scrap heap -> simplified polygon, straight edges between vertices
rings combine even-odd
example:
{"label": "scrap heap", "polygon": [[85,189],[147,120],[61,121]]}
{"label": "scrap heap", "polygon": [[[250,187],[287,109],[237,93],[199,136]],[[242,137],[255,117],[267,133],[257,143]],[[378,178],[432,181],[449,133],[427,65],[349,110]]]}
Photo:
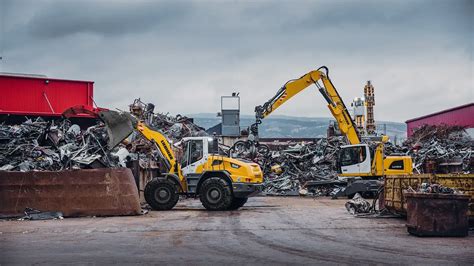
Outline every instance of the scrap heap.
{"label": "scrap heap", "polygon": [[130,111],[134,116],[138,118],[146,121],[152,127],[161,131],[168,139],[174,143],[181,141],[184,137],[201,136],[207,136],[205,129],[194,124],[193,119],[178,114],[177,116],[172,116],[167,113],[166,114],[160,113],[154,113],[154,105],[149,103],[147,104],[143,103],[140,99],[136,99],[130,106]]}
{"label": "scrap heap", "polygon": [[[184,137],[203,136],[207,135],[204,128],[197,126],[192,119],[182,115],[172,116],[167,113],[154,113],[154,105],[150,103],[146,104],[139,99],[135,99],[133,103],[129,105],[130,113],[136,117],[147,122],[154,130],[159,130],[166,136],[168,140],[175,144],[180,142]],[[149,141],[138,134],[132,134],[129,144],[127,146],[128,151],[132,154],[129,155],[134,159],[138,159],[140,167],[143,171],[143,175],[147,175],[146,179],[150,179],[154,170],[160,168],[160,164],[155,160],[159,157],[156,156],[156,147]],[[171,145],[178,158],[182,155],[182,151],[179,146]],[[163,171],[166,169],[159,169]]]}
{"label": "scrap heap", "polygon": [[[473,140],[465,131],[462,127],[442,125],[438,126],[429,125],[425,125],[414,131],[413,135],[404,142],[402,147],[390,145],[386,145],[386,154],[399,153],[407,154],[413,157],[415,171],[419,173],[438,172],[472,172],[473,168],[473,159],[472,152],[474,144]],[[440,169],[444,166],[445,169]]]}
{"label": "scrap heap", "polygon": [[[260,164],[264,175],[264,192],[271,195],[285,195],[291,193],[298,193],[305,185],[307,181],[328,181],[337,179],[337,173],[335,164],[338,147],[347,143],[343,137],[333,137],[328,139],[319,139],[318,141],[302,144],[296,144],[280,151],[272,151],[265,154],[258,153],[254,161]],[[335,186],[331,186],[326,190],[313,191],[313,195],[327,195],[333,192]]]}
{"label": "scrap heap", "polygon": [[0,170],[13,171],[48,170],[54,171],[68,169],[115,167],[119,165],[119,157],[107,148],[107,144],[108,138],[106,130],[102,124],[100,124],[87,128],[87,130],[81,130],[79,126],[66,119],[48,122],[39,118],[34,121],[29,120],[19,125],[0,125]]}
{"label": "scrap heap", "polygon": [[174,143],[181,141],[185,137],[201,136],[205,136],[209,135],[205,132],[205,129],[194,124],[193,119],[178,114],[177,116],[171,116],[168,114],[155,114],[152,121],[151,126],[160,129],[166,137],[167,136]]}

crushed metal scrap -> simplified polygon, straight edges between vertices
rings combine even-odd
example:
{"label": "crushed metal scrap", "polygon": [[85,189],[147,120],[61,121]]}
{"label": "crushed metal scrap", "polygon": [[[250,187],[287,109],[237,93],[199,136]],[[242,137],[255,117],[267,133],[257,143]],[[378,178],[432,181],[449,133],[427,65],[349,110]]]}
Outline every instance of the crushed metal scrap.
{"label": "crushed metal scrap", "polygon": [[413,135],[404,142],[403,146],[385,145],[385,154],[405,154],[409,155],[413,158],[415,171],[419,173],[438,173],[461,172],[469,173],[473,171],[473,156],[472,152],[474,144],[473,140],[465,131],[462,127],[441,125],[437,126],[428,125],[424,125],[413,132]]}
{"label": "crushed metal scrap", "polygon": [[[337,180],[336,158],[339,147],[348,144],[343,137],[332,137],[330,138],[302,144],[295,144],[287,149],[279,151],[269,151],[257,148],[253,160],[260,164],[264,173],[265,180],[264,185],[264,192],[271,195],[295,195],[334,196],[345,188],[345,182]],[[437,171],[450,172],[473,172],[473,162],[472,149],[474,142],[461,127],[443,126],[422,126],[400,147],[389,142],[384,145],[386,155],[402,154],[411,156],[415,164],[415,171],[420,173]],[[230,152],[235,151],[233,156],[248,158],[250,153],[241,148],[244,144],[240,143],[238,147],[231,148]],[[429,169],[433,162],[438,164],[437,169]],[[458,166],[460,167],[448,169],[441,169],[446,166]]]}
{"label": "crushed metal scrap", "polygon": [[159,130],[170,140],[174,143],[181,141],[184,137],[203,136],[207,136],[205,129],[194,124],[193,119],[180,115],[172,116],[168,114],[158,113],[154,113],[154,105],[150,103],[146,104],[139,99],[137,99],[129,106],[131,114],[138,118],[146,121],[152,127]]}
{"label": "crushed metal scrap", "polygon": [[[297,143],[290,145],[287,149],[278,151],[258,152],[253,160],[257,162],[261,166],[264,173],[264,193],[271,195],[296,195],[333,196],[345,186],[337,180],[336,162],[337,152],[340,146],[347,144],[343,137],[332,137],[320,139],[314,142],[302,143]],[[307,186],[309,181],[333,181],[317,186]]]}
{"label": "crushed metal scrap", "polygon": [[423,193],[444,194],[463,194],[462,192],[452,188],[444,186],[440,184],[434,183],[422,183],[422,184],[415,188],[415,189],[410,186],[407,190],[404,190],[404,192],[419,193]]}
{"label": "crushed metal scrap", "polygon": [[108,139],[105,127],[100,124],[90,127],[85,130],[81,130],[79,126],[65,119],[47,122],[39,118],[33,121],[29,120],[19,125],[0,125],[0,170],[12,171],[50,170],[55,171],[69,169],[115,167],[119,165],[120,161],[118,156],[114,155],[113,151],[107,149],[107,141]]}
{"label": "crushed metal scrap", "polygon": [[358,193],[356,193],[352,199],[346,202],[345,206],[348,212],[354,215],[360,213],[368,213],[372,211],[374,209],[370,202],[366,200]]}

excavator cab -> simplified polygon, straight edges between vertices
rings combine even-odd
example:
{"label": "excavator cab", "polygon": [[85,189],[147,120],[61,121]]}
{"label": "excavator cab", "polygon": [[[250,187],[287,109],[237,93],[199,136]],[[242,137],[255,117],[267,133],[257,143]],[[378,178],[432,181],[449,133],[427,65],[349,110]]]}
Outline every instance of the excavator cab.
{"label": "excavator cab", "polygon": [[342,146],[339,152],[338,157],[337,163],[338,167],[338,172],[342,175],[348,175],[352,176],[360,174],[363,175],[367,175],[371,173],[372,152],[370,151],[370,147],[366,144],[358,144],[356,145],[348,145]]}

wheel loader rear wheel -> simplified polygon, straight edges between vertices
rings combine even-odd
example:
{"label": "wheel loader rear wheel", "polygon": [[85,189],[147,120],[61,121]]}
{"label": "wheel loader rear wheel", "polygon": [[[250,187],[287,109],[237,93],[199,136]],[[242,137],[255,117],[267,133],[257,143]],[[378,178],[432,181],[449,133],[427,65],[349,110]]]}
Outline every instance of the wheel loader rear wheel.
{"label": "wheel loader rear wheel", "polygon": [[155,210],[170,210],[175,206],[179,199],[178,188],[176,184],[168,180],[154,179],[147,184],[144,191],[145,201]]}
{"label": "wheel loader rear wheel", "polygon": [[247,202],[248,198],[233,198],[232,202],[228,209],[231,210],[236,210],[241,207]]}
{"label": "wheel loader rear wheel", "polygon": [[233,195],[230,186],[224,179],[217,177],[211,177],[203,182],[199,193],[201,202],[204,207],[208,210],[215,211],[227,210],[232,203]]}

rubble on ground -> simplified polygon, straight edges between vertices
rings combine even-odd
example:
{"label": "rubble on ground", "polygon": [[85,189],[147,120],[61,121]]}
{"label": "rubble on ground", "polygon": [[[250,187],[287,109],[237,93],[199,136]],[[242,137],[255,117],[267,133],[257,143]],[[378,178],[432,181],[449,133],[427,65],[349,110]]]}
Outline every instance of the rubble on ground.
{"label": "rubble on ground", "polygon": [[358,193],[356,193],[353,198],[346,202],[345,206],[348,212],[353,215],[358,214],[371,212],[373,209],[371,203],[365,199]]}
{"label": "rubble on ground", "polygon": [[105,127],[101,124],[90,127],[85,130],[81,130],[79,126],[66,119],[62,119],[48,122],[39,118],[35,120],[28,120],[21,124],[17,125],[0,125],[0,170],[15,171],[49,170],[54,171],[69,169],[115,167],[119,165],[119,157],[107,148],[108,137]]}

